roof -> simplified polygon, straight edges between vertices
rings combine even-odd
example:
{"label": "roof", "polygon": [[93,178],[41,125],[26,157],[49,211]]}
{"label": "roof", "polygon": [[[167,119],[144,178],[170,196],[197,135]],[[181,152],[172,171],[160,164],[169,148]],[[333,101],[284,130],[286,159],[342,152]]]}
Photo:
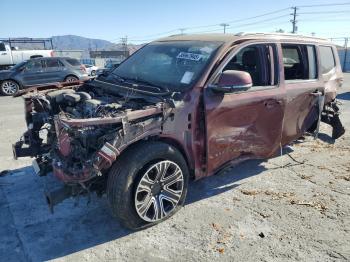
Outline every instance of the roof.
{"label": "roof", "polygon": [[325,42],[330,43],[330,41],[326,39],[309,36],[305,36],[296,34],[272,33],[250,33],[228,34],[224,34],[190,34],[174,35],[156,40],[157,41],[192,41],[190,40],[197,41],[219,41],[227,43],[231,43],[240,40],[244,40],[259,39],[264,40],[268,39],[279,40],[292,40],[314,42]]}
{"label": "roof", "polygon": [[30,59],[39,59],[43,60],[42,59],[46,60],[59,59],[75,59],[77,58],[69,57],[63,57],[58,56],[54,57],[35,57]]}

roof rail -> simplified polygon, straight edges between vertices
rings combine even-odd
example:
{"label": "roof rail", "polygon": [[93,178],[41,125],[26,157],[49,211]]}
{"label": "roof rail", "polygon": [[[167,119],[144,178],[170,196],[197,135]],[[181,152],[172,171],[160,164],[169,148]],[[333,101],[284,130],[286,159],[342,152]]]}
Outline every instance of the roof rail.
{"label": "roof rail", "polygon": [[243,32],[238,32],[240,33],[236,33],[235,36],[244,36],[255,35],[278,36],[282,36],[299,37],[314,39],[327,40],[328,40],[327,38],[323,38],[311,36],[302,35],[298,34],[288,33],[276,33],[278,32],[272,33],[263,33],[265,32],[259,33],[260,32],[255,33]]}
{"label": "roof rail", "polygon": [[0,38],[0,42],[3,42],[9,44],[11,48],[13,45],[14,44],[29,44],[27,43],[36,44],[42,44],[46,50],[47,45],[53,49],[53,45],[52,38],[28,38],[24,37],[20,38]]}

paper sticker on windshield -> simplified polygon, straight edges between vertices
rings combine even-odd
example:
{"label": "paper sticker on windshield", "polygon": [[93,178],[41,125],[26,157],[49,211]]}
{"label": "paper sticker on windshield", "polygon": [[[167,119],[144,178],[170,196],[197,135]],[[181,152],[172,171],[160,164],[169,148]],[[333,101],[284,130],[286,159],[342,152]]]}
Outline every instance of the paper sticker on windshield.
{"label": "paper sticker on windshield", "polygon": [[189,71],[186,71],[183,76],[181,80],[181,83],[185,84],[189,84],[191,81],[193,77],[194,73]]}
{"label": "paper sticker on windshield", "polygon": [[192,53],[182,52],[180,52],[177,56],[178,59],[183,59],[195,61],[199,61],[203,56],[204,55]]}
{"label": "paper sticker on windshield", "polygon": [[200,51],[205,53],[210,54],[213,52],[213,48],[211,48],[207,46],[202,48],[201,47]]}

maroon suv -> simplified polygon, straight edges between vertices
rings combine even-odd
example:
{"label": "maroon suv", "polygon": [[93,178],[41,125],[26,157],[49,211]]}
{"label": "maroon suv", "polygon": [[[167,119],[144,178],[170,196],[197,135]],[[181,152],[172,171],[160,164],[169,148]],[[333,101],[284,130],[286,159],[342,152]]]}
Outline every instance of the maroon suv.
{"label": "maroon suv", "polygon": [[341,85],[343,79],[336,48],[333,44],[323,39],[279,34],[253,34],[241,35],[215,34],[209,35],[189,35],[173,36],[155,41],[143,47],[111,72],[106,72],[93,81],[85,84],[56,87],[35,87],[28,90],[23,95],[25,101],[27,129],[20,141],[13,145],[15,157],[30,156],[35,158],[33,165],[37,173],[42,176],[52,173],[65,184],[62,188],[46,193],[47,201],[51,207],[68,197],[94,192],[101,194],[106,193],[113,213],[125,226],[135,229],[154,224],[170,217],[184,204],[190,178],[197,179],[214,174],[221,169],[246,159],[271,157],[281,147],[300,137],[306,132],[317,134],[320,120],[333,126],[333,139],[345,133],[339,118],[335,100],[337,87]]}

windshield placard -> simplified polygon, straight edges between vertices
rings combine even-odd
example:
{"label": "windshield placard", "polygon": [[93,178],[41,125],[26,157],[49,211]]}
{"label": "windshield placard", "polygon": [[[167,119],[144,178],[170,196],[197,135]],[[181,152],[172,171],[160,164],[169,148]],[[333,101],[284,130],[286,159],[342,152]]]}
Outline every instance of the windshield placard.
{"label": "windshield placard", "polygon": [[200,54],[184,52],[180,52],[177,56],[176,58],[181,59],[191,60],[194,61],[198,61],[204,57],[204,56]]}

